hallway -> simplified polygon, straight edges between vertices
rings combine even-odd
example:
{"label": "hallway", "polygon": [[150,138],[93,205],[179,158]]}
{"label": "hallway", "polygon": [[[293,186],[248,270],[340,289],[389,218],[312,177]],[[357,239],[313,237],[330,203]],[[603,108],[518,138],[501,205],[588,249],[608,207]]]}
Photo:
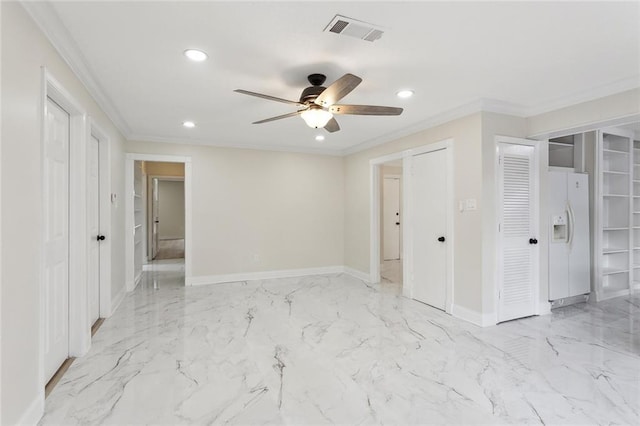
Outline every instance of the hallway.
{"label": "hallway", "polygon": [[76,361],[46,402],[46,412],[41,424],[193,424],[218,423],[247,424],[270,423],[292,424],[453,423],[639,423],[638,401],[640,397],[640,338],[635,329],[640,319],[640,298],[635,297],[562,309],[549,316],[531,318],[482,329],[402,296],[399,284],[368,285],[345,274],[233,283],[185,288],[182,271],[145,271],[142,285],[127,297],[113,317],[104,322],[88,355]]}

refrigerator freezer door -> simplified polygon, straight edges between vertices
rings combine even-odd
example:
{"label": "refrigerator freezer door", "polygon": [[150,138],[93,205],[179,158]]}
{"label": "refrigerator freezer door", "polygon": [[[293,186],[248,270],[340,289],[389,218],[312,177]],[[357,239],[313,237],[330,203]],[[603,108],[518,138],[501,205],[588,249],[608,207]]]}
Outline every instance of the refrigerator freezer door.
{"label": "refrigerator freezer door", "polygon": [[588,175],[584,174],[570,173],[568,176],[568,185],[567,189],[568,201],[573,213],[570,232],[572,236],[569,247],[569,290],[568,297],[589,293],[590,291],[590,246],[589,223],[589,204]]}
{"label": "refrigerator freezer door", "polygon": [[[549,213],[551,217],[550,224],[549,249],[549,300],[555,300],[569,296],[569,274],[568,259],[569,253],[567,243],[568,230],[567,203],[567,172],[549,172]],[[564,222],[564,238],[554,238],[554,222],[557,226],[559,222]]]}

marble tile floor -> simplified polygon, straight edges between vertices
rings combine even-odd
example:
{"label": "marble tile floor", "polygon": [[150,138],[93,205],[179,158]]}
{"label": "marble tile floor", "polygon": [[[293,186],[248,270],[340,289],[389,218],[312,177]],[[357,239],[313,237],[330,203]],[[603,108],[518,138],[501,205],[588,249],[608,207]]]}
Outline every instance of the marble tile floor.
{"label": "marble tile floor", "polygon": [[88,355],[76,361],[46,401],[46,412],[40,424],[129,424],[295,424],[640,424],[640,296],[624,297],[594,305],[583,304],[559,309],[551,315],[510,322],[482,329],[400,295],[398,284],[368,285],[345,274],[233,283],[185,288],[181,271],[148,271],[136,291],[127,296],[115,314],[103,324]]}

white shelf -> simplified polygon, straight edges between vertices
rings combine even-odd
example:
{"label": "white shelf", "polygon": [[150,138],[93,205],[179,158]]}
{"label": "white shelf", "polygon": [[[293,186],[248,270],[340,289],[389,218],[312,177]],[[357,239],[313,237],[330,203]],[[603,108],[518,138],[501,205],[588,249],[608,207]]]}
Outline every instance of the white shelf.
{"label": "white shelf", "polygon": [[614,268],[602,268],[602,274],[605,275],[611,275],[624,273],[628,273],[629,271],[629,269]]}
{"label": "white shelf", "polygon": [[603,197],[608,198],[612,198],[616,197],[623,198],[629,198],[629,195],[619,194],[603,194]]}
{"label": "white shelf", "polygon": [[602,250],[603,255],[611,254],[628,252],[629,250],[625,248],[603,248],[603,252]]}
{"label": "white shelf", "polygon": [[138,229],[142,227],[142,224],[138,224],[140,225],[136,225],[135,224],[134,229]]}
{"label": "white shelf", "polygon": [[609,170],[607,170],[603,171],[604,174],[621,175],[629,175],[629,172],[625,172]]}
{"label": "white shelf", "polygon": [[608,228],[603,228],[603,231],[625,231],[629,229],[629,227],[612,227]]}
{"label": "white shelf", "polygon": [[605,153],[610,153],[623,155],[628,156],[629,154],[629,152],[627,151],[623,151],[608,149],[603,149],[602,151]]}

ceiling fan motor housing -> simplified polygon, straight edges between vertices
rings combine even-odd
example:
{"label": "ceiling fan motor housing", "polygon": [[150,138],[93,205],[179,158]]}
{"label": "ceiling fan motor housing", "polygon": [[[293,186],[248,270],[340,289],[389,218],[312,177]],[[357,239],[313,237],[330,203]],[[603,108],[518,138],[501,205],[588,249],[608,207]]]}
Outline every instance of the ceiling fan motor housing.
{"label": "ceiling fan motor housing", "polygon": [[323,86],[311,86],[304,89],[300,97],[300,103],[313,102],[326,88]]}

